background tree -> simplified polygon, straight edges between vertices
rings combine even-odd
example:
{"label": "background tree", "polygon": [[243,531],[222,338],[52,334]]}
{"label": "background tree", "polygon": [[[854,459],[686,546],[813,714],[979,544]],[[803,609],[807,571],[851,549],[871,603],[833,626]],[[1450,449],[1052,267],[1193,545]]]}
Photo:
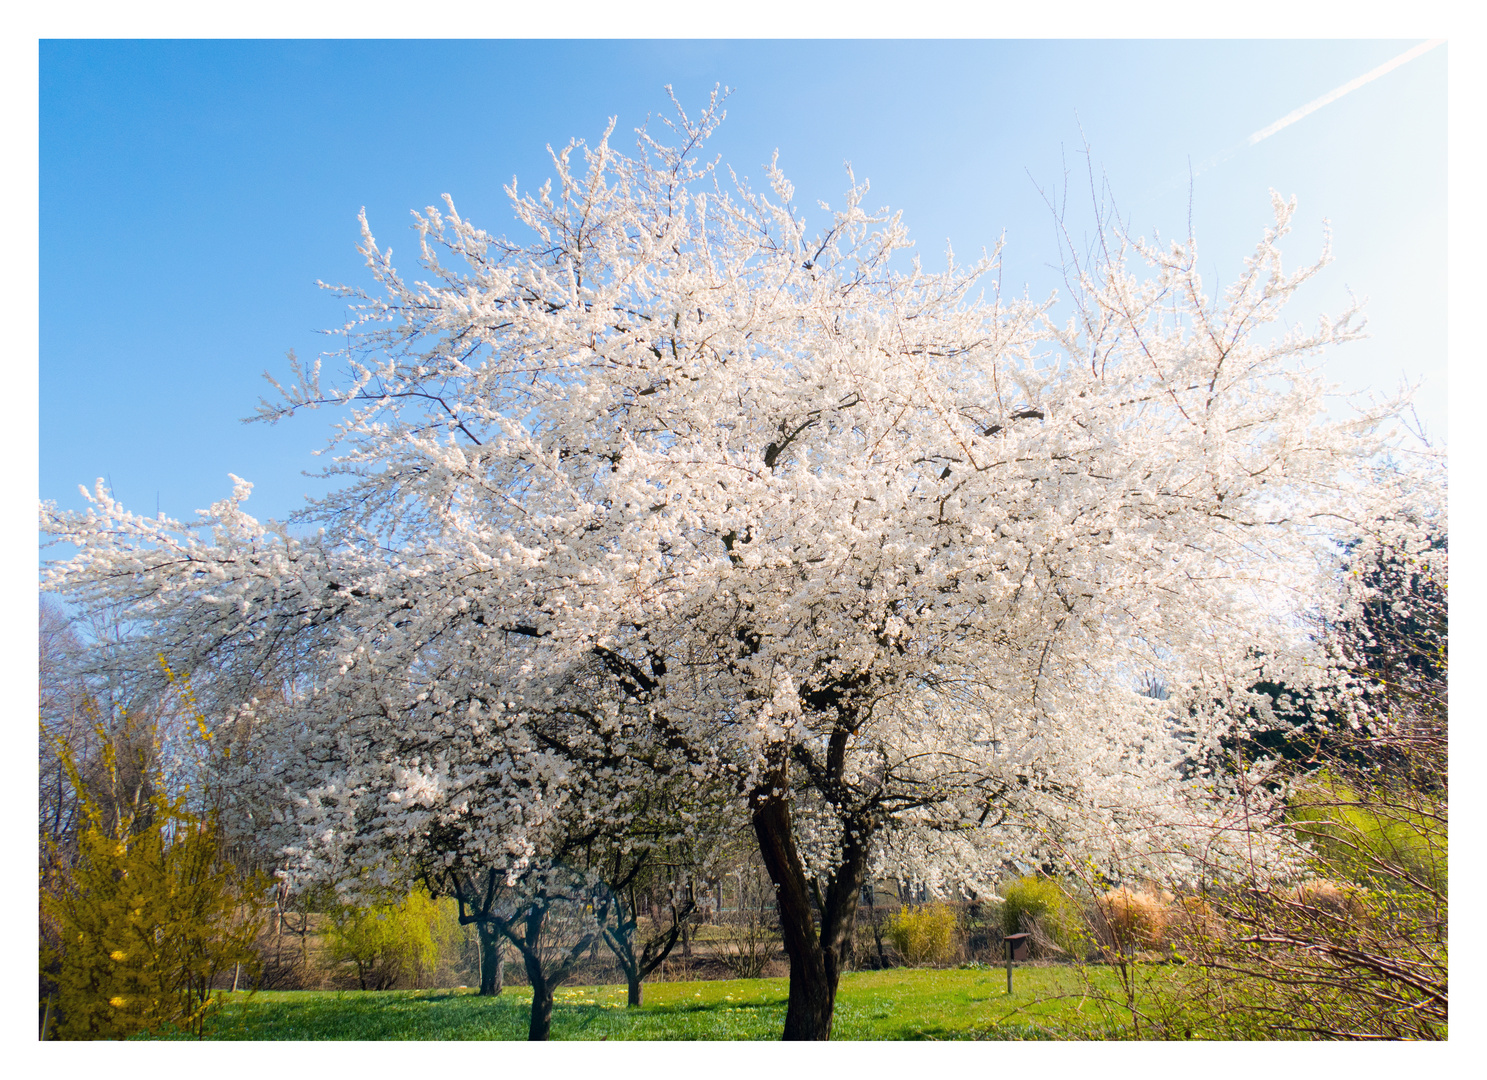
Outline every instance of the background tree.
{"label": "background tree", "polygon": [[64,766],[56,751],[57,743],[81,749],[92,736],[91,698],[76,671],[83,645],[70,621],[58,605],[43,596],[39,606],[39,708],[41,731],[39,742],[39,831],[44,855],[47,844],[63,845],[70,836],[78,813]]}
{"label": "background tree", "polygon": [[[621,852],[612,852],[605,861],[604,886],[599,913],[602,938],[619,963],[627,982],[627,1007],[638,1008],[643,1004],[643,980],[664,963],[690,924],[694,923],[699,913],[695,871],[700,861],[696,854],[685,851],[651,849],[627,861]],[[646,910],[655,911],[657,893],[663,898],[659,908],[670,918],[654,923]]]}
{"label": "background tree", "polygon": [[760,978],[778,951],[780,939],[773,884],[758,855],[756,844],[740,845],[741,850],[736,850],[726,877],[725,897],[730,895],[734,902],[732,910],[723,912],[718,919],[722,931],[718,956],[736,978]]}
{"label": "background tree", "polygon": [[561,866],[528,866],[516,876],[490,869],[479,875],[461,869],[448,870],[440,880],[458,901],[460,924],[474,923],[498,933],[513,944],[521,958],[532,994],[528,1041],[544,1041],[549,1039],[555,992],[574,972],[601,932],[602,891],[588,876]]}
{"label": "background tree", "polygon": [[180,741],[178,717],[161,697],[142,691],[139,681],[110,662],[124,631],[106,609],[81,624],[44,596],[39,605],[39,826],[44,858],[70,859],[76,856],[78,831],[87,827],[78,802],[79,791],[69,780],[60,748],[65,748],[83,780],[83,789],[104,816],[104,828],[111,831],[122,815],[147,806],[155,784],[164,783],[175,793],[189,780],[169,757]]}
{"label": "background tree", "polygon": [[498,929],[488,920],[475,920],[480,955],[480,984],[478,992],[482,996],[498,996],[503,992],[505,964],[504,940]]}
{"label": "background tree", "polygon": [[1362,722],[1377,739],[1376,749],[1390,753],[1390,760],[1373,762],[1387,771],[1405,770],[1408,775],[1395,777],[1417,791],[1439,790],[1444,804],[1448,723],[1448,545],[1444,522],[1445,477],[1441,474],[1402,520],[1385,520],[1348,546],[1343,589],[1327,621],[1328,639],[1365,683],[1368,703]]}
{"label": "background tree", "polygon": [[[379,292],[354,291],[342,385],[323,389],[317,361],[260,414],[269,421],[309,407],[344,410],[332,473],[345,483],[296,519],[324,529],[305,536],[245,515],[246,484],[195,524],[133,517],[100,489],[87,515],[43,511],[43,526],[81,551],[50,579],[80,604],[124,603],[143,630],[135,647],[162,651],[226,703],[290,669],[312,673],[283,715],[275,751],[297,791],[295,858],[303,874],[393,879],[424,852],[509,882],[554,862],[557,837],[628,829],[633,802],[622,794],[648,773],[727,789],[749,822],[772,882],[791,973],[786,1038],[827,1038],[863,882],[884,871],[942,890],[990,883],[1013,852],[1041,865],[1057,853],[1198,871],[1200,861],[1244,856],[1211,827],[1243,792],[1234,776],[1180,776],[1182,756],[1247,725],[1245,690],[1273,669],[1301,687],[1326,682],[1329,657],[1295,628],[1340,534],[1408,497],[1409,477],[1372,483],[1389,406],[1332,422],[1307,356],[1358,333],[1353,312],[1306,332],[1265,335],[1286,301],[1326,261],[1286,274],[1278,247],[1294,208],[1276,197],[1275,223],[1222,299],[1203,291],[1194,243],[1163,248],[1104,228],[1087,264],[1070,245],[1074,318],[1058,326],[1043,305],[976,298],[992,259],[933,273],[895,258],[909,243],[898,216],[866,211],[864,183],[811,234],[773,164],[767,196],[721,176],[699,149],[722,116],[716,97],[696,121],[678,107],[671,145],[642,130],[635,155],[572,143],[554,155],[555,180],[531,196],[508,190],[528,242],[492,237],[447,208],[417,215],[424,280],[408,283],[364,225],[362,247]],[[1159,660],[1181,697],[1159,703],[1133,684]],[[596,757],[624,764],[592,790],[573,781]],[[1186,737],[1167,719],[1192,713]]]}
{"label": "background tree", "polygon": [[408,979],[417,988],[425,976],[436,968],[438,958],[460,934],[458,925],[425,890],[415,889],[400,898],[374,905],[333,905],[330,911],[326,948],[332,961],[353,964],[361,990],[386,990]]}
{"label": "background tree", "polygon": [[[470,816],[448,812],[449,802],[440,799],[443,821],[417,846],[425,878],[457,899],[461,922],[476,926],[487,954],[500,938],[510,942],[521,957],[534,993],[529,1038],[547,1038],[555,989],[575,972],[586,950],[601,938],[615,955],[627,979],[629,1005],[641,1005],[643,980],[667,958],[697,907],[689,879],[709,866],[703,848],[728,825],[715,793],[657,753],[641,728],[620,721],[621,713],[611,711],[607,724],[582,704],[582,671],[570,671],[561,684],[579,697],[529,720],[524,728],[546,751],[556,751],[566,772],[561,787],[548,789],[564,803],[541,834],[542,846],[492,866]],[[642,930],[642,896],[662,886],[669,894],[670,924]]]}

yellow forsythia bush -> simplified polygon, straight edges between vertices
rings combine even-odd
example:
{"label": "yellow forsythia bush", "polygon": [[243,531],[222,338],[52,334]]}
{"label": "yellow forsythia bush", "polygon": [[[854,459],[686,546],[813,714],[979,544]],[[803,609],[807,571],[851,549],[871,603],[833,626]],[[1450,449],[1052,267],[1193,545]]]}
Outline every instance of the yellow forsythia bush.
{"label": "yellow forsythia bush", "polygon": [[896,916],[891,916],[886,934],[909,965],[949,962],[954,957],[956,918],[954,911],[944,904],[934,903],[912,910],[905,905]]}
{"label": "yellow forsythia bush", "polygon": [[[216,1006],[211,987],[217,976],[241,963],[251,980],[257,964],[253,944],[264,916],[252,897],[260,882],[241,879],[220,858],[220,836],[213,814],[202,818],[186,811],[183,800],[157,793],[105,825],[105,813],[81,779],[69,747],[57,749],[76,791],[86,824],[79,834],[76,860],[67,873],[59,873],[41,892],[42,915],[55,930],[54,946],[42,946],[41,969],[57,989],[47,1009],[51,1037],[66,1039],[118,1039],[170,1025],[201,1035],[205,1021]],[[105,766],[113,772],[112,752],[105,748]]]}

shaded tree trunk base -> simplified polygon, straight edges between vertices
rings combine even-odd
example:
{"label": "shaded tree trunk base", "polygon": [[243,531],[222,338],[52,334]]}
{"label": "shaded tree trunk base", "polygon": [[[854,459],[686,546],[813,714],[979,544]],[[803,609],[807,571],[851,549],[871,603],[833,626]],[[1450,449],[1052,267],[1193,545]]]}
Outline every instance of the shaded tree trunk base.
{"label": "shaded tree trunk base", "polygon": [[497,933],[486,934],[482,929],[479,934],[481,943],[480,996],[498,996],[503,992],[505,959],[504,951]]}
{"label": "shaded tree trunk base", "polygon": [[534,985],[529,1028],[528,1041],[549,1041],[551,1024],[554,1001],[552,989],[544,985],[540,989]]}

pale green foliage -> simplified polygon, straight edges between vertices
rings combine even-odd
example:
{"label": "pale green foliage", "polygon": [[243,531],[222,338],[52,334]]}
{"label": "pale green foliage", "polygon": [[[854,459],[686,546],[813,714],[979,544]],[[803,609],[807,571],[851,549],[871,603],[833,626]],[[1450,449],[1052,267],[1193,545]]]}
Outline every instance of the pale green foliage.
{"label": "pale green foliage", "polygon": [[403,978],[411,979],[416,987],[437,968],[440,956],[459,943],[463,936],[454,902],[447,898],[436,899],[419,887],[398,900],[365,906],[341,905],[331,909],[326,944],[328,955],[333,962],[354,964],[361,989],[387,989]]}
{"label": "pale green foliage", "polygon": [[1035,919],[1037,925],[1061,950],[1079,956],[1087,934],[1078,904],[1054,879],[1039,875],[1028,875],[1004,887],[1002,908],[1003,928],[1006,933],[1018,933],[1029,929],[1028,922]]}
{"label": "pale green foliage", "polygon": [[1404,886],[1432,890],[1444,896],[1447,891],[1447,832],[1442,800],[1432,800],[1428,795],[1403,791],[1362,793],[1325,770],[1310,778],[1291,799],[1288,815],[1298,838],[1308,842],[1320,857],[1324,871],[1364,884],[1393,888]]}
{"label": "pale green foliage", "polygon": [[911,910],[906,905],[888,922],[887,935],[908,964],[943,963],[952,960],[955,947],[956,918],[954,911],[945,905],[936,903]]}
{"label": "pale green foliage", "polygon": [[[82,780],[70,746],[59,740],[55,750],[76,792],[86,825],[79,833],[77,859],[69,873],[55,868],[41,888],[41,915],[50,922],[56,946],[43,943],[40,962],[57,986],[51,1031],[63,1039],[122,1038],[171,1026],[202,1034],[204,1023],[220,1004],[211,991],[216,976],[240,963],[252,979],[257,961],[252,947],[264,915],[253,899],[262,882],[237,875],[221,858],[221,835],[213,812],[198,816],[186,810],[184,798],[170,798],[152,776],[154,794],[106,814],[97,797]],[[108,774],[117,772],[112,745],[99,731]]]}

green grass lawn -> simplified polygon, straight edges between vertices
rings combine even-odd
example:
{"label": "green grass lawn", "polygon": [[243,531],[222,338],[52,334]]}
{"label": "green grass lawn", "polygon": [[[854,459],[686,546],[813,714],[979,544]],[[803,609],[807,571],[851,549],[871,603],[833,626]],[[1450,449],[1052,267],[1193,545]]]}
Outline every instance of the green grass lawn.
{"label": "green grass lawn", "polygon": [[[849,1040],[1107,1038],[1125,1036],[1130,1017],[1101,999],[1101,995],[1119,996],[1115,974],[1100,965],[1080,970],[1066,967],[1026,967],[1015,971],[1015,995],[1007,996],[1005,970],[893,970],[846,974],[840,982],[832,1037]],[[473,990],[362,992],[269,992],[233,995],[209,1027],[207,1038],[235,1040],[517,1040],[526,1037],[530,993],[515,986],[496,998],[481,999]],[[557,992],[551,1037],[560,1040],[777,1040],[782,1029],[787,988],[785,979],[647,983],[643,1009],[626,1010],[624,986],[570,987]]]}

